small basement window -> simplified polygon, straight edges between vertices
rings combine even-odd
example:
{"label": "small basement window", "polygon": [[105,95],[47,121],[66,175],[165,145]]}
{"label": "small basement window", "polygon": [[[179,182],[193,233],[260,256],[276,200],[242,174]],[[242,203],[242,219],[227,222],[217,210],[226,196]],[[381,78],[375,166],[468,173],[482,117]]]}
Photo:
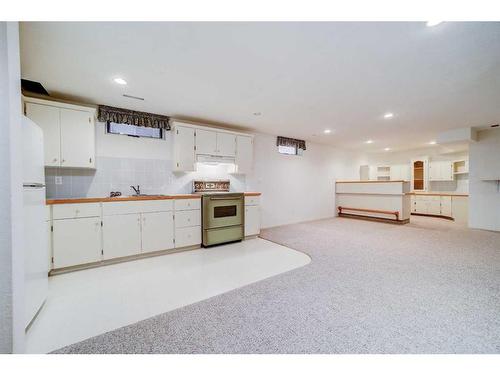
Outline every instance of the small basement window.
{"label": "small basement window", "polygon": [[302,149],[295,146],[278,146],[278,152],[282,154],[291,155],[297,155],[301,156],[303,154],[303,150]]}
{"label": "small basement window", "polygon": [[114,134],[127,135],[133,137],[141,137],[159,139],[163,139],[163,129],[159,128],[144,127],[140,126],[118,123],[108,121],[106,125],[106,129],[107,133]]}

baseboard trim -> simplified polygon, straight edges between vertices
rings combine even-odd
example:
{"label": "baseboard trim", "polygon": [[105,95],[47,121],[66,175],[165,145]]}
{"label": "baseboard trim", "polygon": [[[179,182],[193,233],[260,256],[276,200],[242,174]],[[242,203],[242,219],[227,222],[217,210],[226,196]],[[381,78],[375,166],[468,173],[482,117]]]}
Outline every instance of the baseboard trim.
{"label": "baseboard trim", "polygon": [[97,262],[67,267],[62,268],[54,269],[49,272],[49,276],[59,275],[61,274],[83,270],[121,263],[142,259],[165,255],[181,252],[194,250],[201,249],[201,243],[200,245],[196,245],[177,248],[145,253],[143,254],[137,254],[125,257],[116,258]]}

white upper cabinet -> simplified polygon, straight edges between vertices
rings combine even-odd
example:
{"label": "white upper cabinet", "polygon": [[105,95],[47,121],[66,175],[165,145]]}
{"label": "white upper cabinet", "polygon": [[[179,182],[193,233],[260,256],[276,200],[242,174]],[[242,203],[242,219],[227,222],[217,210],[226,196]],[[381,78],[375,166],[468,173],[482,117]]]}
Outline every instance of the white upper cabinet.
{"label": "white upper cabinet", "polygon": [[40,126],[43,132],[44,142],[44,154],[45,166],[60,166],[60,117],[59,108],[31,103],[26,103],[25,110],[26,116]]}
{"label": "white upper cabinet", "polygon": [[253,138],[248,136],[236,136],[236,173],[247,173],[251,172],[253,163]]}
{"label": "white upper cabinet", "polygon": [[247,173],[252,170],[253,158],[253,136],[247,134],[208,128],[177,121],[172,121],[172,128],[174,132],[173,139],[173,146],[174,152],[173,159],[174,163],[173,167],[174,171],[180,171],[187,172],[196,170],[196,161],[200,162],[200,159],[213,158],[214,161],[221,161],[235,164],[235,173]]}
{"label": "white upper cabinet", "polygon": [[453,168],[453,162],[449,161],[434,161],[429,163],[429,181],[451,181],[454,179]]}
{"label": "white upper cabinet", "polygon": [[195,131],[193,128],[181,126],[177,126],[174,130],[174,143],[173,147],[174,153],[173,157],[174,161],[174,171],[195,171]]}
{"label": "white upper cabinet", "polygon": [[217,134],[215,131],[196,129],[195,133],[196,143],[196,154],[211,155],[217,155]]}
{"label": "white upper cabinet", "polygon": [[60,111],[61,137],[61,166],[77,167],[82,168],[95,168],[95,137],[93,115],[85,111],[73,110],[61,108]]}
{"label": "white upper cabinet", "polygon": [[228,133],[217,132],[217,155],[221,156],[230,157],[236,157],[236,135]]}
{"label": "white upper cabinet", "polygon": [[95,125],[94,121],[95,111],[93,108],[83,107],[62,103],[54,102],[38,99],[26,98],[25,103],[25,114],[43,129],[44,141],[45,166],[54,167],[95,168]]}
{"label": "white upper cabinet", "polygon": [[196,154],[221,156],[230,157],[234,157],[236,154],[236,137],[234,134],[209,130],[196,129]]}

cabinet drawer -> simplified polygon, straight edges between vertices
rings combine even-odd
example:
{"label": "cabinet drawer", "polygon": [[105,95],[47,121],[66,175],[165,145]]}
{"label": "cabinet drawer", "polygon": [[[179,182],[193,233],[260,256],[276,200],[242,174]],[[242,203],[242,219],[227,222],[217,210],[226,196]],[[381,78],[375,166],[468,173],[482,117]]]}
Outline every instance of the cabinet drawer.
{"label": "cabinet drawer", "polygon": [[61,219],[81,218],[86,217],[93,217],[100,216],[100,203],[75,203],[71,204],[59,204],[53,205],[52,210],[52,215],[54,220]]}
{"label": "cabinet drawer", "polygon": [[179,211],[175,213],[175,227],[178,228],[188,227],[195,226],[200,226],[201,224],[201,210],[191,210],[187,211]]}
{"label": "cabinet drawer", "polygon": [[176,228],[175,231],[175,247],[178,248],[188,246],[201,245],[201,226],[194,226],[196,227]]}
{"label": "cabinet drawer", "polygon": [[259,205],[260,203],[260,197],[258,196],[245,196],[245,206]]}
{"label": "cabinet drawer", "polygon": [[103,215],[117,215],[124,214],[141,213],[154,212],[173,211],[173,200],[144,200],[140,201],[111,202],[103,202]]}
{"label": "cabinet drawer", "polygon": [[187,210],[199,210],[201,207],[201,201],[200,197],[195,199],[179,199],[175,200],[174,206],[176,211]]}

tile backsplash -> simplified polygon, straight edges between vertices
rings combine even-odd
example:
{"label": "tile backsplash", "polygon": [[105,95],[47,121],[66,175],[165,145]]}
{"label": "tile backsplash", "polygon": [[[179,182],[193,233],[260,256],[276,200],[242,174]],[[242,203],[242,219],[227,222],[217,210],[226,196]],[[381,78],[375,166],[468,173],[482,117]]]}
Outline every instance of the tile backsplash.
{"label": "tile backsplash", "polygon": [[[192,189],[192,179],[229,179],[231,183],[231,191],[246,191],[245,176],[229,174],[234,166],[225,164],[212,165],[198,164],[196,172],[186,173],[172,172],[172,160],[101,157],[97,157],[96,162],[97,170],[54,168],[45,168],[47,199],[93,197],[108,197],[111,191],[120,191],[124,196],[133,194],[130,185],[140,185],[141,193],[150,194],[169,194],[190,193]],[[61,184],[56,184],[56,177],[61,177]]]}

